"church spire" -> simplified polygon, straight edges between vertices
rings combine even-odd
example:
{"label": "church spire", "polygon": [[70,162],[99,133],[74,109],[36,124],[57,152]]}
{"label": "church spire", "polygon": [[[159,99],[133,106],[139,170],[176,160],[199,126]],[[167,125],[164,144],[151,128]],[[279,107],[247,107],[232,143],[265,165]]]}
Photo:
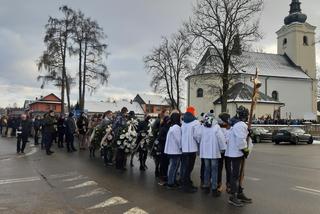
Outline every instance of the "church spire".
{"label": "church spire", "polygon": [[301,6],[300,8],[301,2],[300,4],[299,0],[292,0],[292,3],[290,5],[290,14],[294,13],[298,13],[301,12]]}
{"label": "church spire", "polygon": [[292,0],[291,4],[290,5],[290,9],[289,14],[284,20],[285,24],[288,25],[295,22],[304,23],[306,22],[307,18],[307,16],[301,12],[301,2],[298,1],[300,0]]}

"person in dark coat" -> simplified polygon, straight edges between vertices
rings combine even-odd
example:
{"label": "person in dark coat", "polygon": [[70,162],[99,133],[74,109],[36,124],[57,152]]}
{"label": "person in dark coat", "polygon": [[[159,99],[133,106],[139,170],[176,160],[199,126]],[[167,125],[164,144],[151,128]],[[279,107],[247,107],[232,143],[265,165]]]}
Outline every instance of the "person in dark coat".
{"label": "person in dark coat", "polygon": [[147,136],[149,128],[149,122],[151,118],[150,116],[146,115],[144,120],[139,123],[138,125],[137,132],[138,134],[136,143],[138,147],[139,158],[140,164],[140,169],[141,171],[145,171],[147,167],[146,168],[146,163],[148,152],[147,148],[146,147],[145,149],[141,143],[142,140]]}
{"label": "person in dark coat", "polygon": [[67,150],[68,152],[72,152],[77,151],[74,146],[74,136],[77,130],[75,119],[73,118],[74,114],[73,113],[69,113],[69,115],[66,121],[65,122],[66,132],[66,136]]}
{"label": "person in dark coat", "polygon": [[89,121],[85,113],[82,113],[80,117],[77,121],[77,126],[79,133],[79,149],[81,150],[85,150],[85,146],[87,143],[87,136]]}
{"label": "person in dark coat", "polygon": [[[128,109],[125,107],[124,106],[121,110],[121,111],[116,117],[114,121],[112,129],[114,130],[114,133],[116,137],[119,137],[121,130],[126,127],[127,122],[126,115],[127,117]],[[116,155],[116,168],[118,169],[125,170],[126,168],[126,155],[124,149],[117,148]]]}
{"label": "person in dark coat", "polygon": [[65,118],[63,114],[61,114],[59,118],[57,123],[58,137],[58,148],[64,148],[63,143],[64,143],[65,129],[66,128],[65,125]]}
{"label": "person in dark coat", "polygon": [[169,163],[169,160],[168,155],[164,153],[165,146],[166,140],[167,135],[170,128],[170,117],[168,116],[164,117],[164,118],[160,128],[158,139],[159,144],[160,160],[160,164],[159,185],[165,185],[167,182],[167,175]]}
{"label": "person in dark coat", "polygon": [[36,116],[36,117],[33,123],[34,133],[34,145],[38,145],[39,143],[39,138],[41,126],[41,120],[40,116]]}
{"label": "person in dark coat", "polygon": [[54,111],[50,110],[49,112],[43,120],[42,128],[43,130],[43,141],[45,145],[46,153],[48,155],[52,155],[50,154],[54,153],[51,149],[52,144],[55,130],[55,123],[56,125],[55,115]]}
{"label": "person in dark coat", "polygon": [[28,141],[28,138],[30,134],[32,125],[30,121],[27,118],[26,114],[22,114],[21,117],[21,119],[16,123],[18,124],[16,133],[17,135],[17,154],[24,154],[24,150]]}

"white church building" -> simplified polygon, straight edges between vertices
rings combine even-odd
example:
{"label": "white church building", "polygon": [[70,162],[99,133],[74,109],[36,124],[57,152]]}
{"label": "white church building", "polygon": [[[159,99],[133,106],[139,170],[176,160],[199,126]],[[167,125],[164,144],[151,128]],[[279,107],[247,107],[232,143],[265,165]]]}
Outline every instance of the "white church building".
{"label": "white church building", "polygon": [[[243,105],[249,108],[251,100],[252,88],[252,84],[250,80],[255,73],[257,67],[259,72],[259,79],[262,83],[260,90],[260,99],[255,111],[256,118],[266,115],[270,115],[274,118],[289,119],[316,119],[317,109],[317,90],[316,67],[315,34],[316,27],[306,22],[307,16],[301,12],[300,3],[298,0],[292,0],[290,7],[290,14],[285,18],[284,23],[280,30],[276,32],[277,38],[278,54],[273,54],[254,52],[242,52],[241,59],[245,64],[234,80],[228,92],[228,113],[234,116],[236,107]],[[217,115],[221,112],[221,101],[219,90],[217,86],[222,85],[217,73],[213,73],[204,67],[201,72],[191,75],[186,78],[187,84],[187,104],[195,107],[198,114],[214,109]],[[209,48],[204,55],[199,64],[204,65],[203,61],[208,59],[208,55],[214,55],[213,49]]]}

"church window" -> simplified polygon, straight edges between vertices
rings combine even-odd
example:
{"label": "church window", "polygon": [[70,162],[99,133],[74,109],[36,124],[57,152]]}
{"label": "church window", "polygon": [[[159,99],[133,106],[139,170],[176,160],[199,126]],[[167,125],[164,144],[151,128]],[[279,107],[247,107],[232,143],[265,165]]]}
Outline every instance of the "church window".
{"label": "church window", "polygon": [[285,46],[287,43],[287,38],[284,38],[283,42],[283,46]]}
{"label": "church window", "polygon": [[303,45],[309,46],[307,45],[309,45],[308,42],[308,38],[309,37],[305,36],[303,38]]}
{"label": "church window", "polygon": [[197,97],[200,97],[198,98],[203,97],[203,89],[202,88],[198,88],[197,91]]}
{"label": "church window", "polygon": [[273,91],[272,94],[272,98],[277,101],[279,100],[279,93],[277,91]]}

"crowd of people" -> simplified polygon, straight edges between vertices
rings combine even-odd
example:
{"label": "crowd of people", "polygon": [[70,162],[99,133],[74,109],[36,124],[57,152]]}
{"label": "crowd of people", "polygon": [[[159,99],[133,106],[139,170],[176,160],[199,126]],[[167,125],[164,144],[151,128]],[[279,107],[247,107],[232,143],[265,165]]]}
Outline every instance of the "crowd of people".
{"label": "crowd of people", "polygon": [[[190,106],[183,115],[178,111],[162,111],[155,120],[146,114],[142,120],[138,120],[134,112],[129,112],[125,107],[119,112],[106,111],[103,115],[95,115],[89,116],[83,113],[77,119],[72,112],[66,117],[62,115],[57,117],[54,111],[50,111],[42,117],[38,116],[31,120],[25,113],[16,122],[17,154],[23,154],[31,132],[34,138],[34,145],[40,145],[48,156],[54,153],[51,148],[53,143],[57,143],[58,148],[66,148],[69,153],[79,150],[89,149],[90,158],[95,158],[98,151],[106,167],[114,166],[120,170],[126,170],[128,157],[132,168],[134,156],[138,156],[140,171],[144,171],[148,168],[146,162],[148,157],[152,157],[155,165],[155,176],[158,180],[159,185],[164,186],[169,189],[180,189],[185,192],[192,193],[197,192],[198,189],[191,178],[198,153],[201,160],[201,166],[200,177],[201,181],[200,188],[207,193],[211,193],[213,197],[219,197],[223,191],[222,170],[226,169],[226,192],[230,194],[229,203],[236,206],[242,206],[246,203],[252,203],[251,199],[244,194],[241,179],[241,168],[249,153],[247,141],[249,134],[246,122],[248,118],[248,110],[241,106],[237,109],[237,116],[230,118],[229,114],[223,113],[216,117],[213,111],[203,114],[200,119],[196,118],[196,111],[194,107]],[[75,137],[77,137],[78,146],[75,146]]]}

